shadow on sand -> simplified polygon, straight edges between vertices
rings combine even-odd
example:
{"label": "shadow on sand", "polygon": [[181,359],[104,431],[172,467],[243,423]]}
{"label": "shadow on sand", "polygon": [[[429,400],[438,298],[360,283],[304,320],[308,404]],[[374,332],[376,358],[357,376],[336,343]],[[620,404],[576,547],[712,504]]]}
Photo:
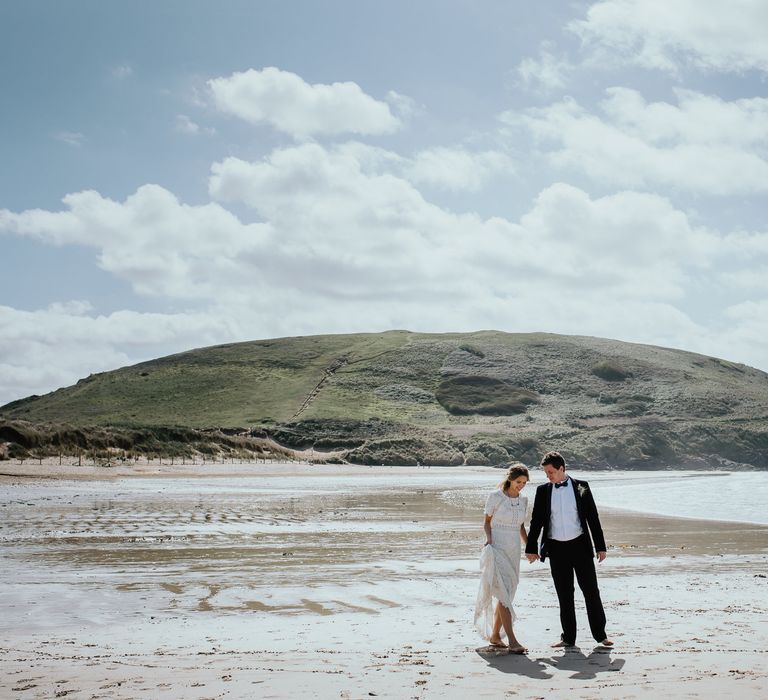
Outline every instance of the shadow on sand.
{"label": "shadow on sand", "polygon": [[570,678],[588,680],[596,678],[598,673],[620,671],[626,662],[623,658],[611,659],[612,649],[601,646],[596,646],[587,657],[577,646],[566,648],[562,655],[541,659],[544,663],[562,671],[573,672]]}
{"label": "shadow on sand", "polygon": [[491,667],[501,672],[526,676],[533,679],[548,679],[554,675],[553,670],[571,672],[570,679],[592,680],[596,678],[599,673],[620,671],[625,663],[625,659],[611,659],[611,649],[598,646],[587,657],[578,646],[564,649],[562,655],[547,657],[532,657],[528,655],[511,654],[502,649],[491,647],[483,647],[476,649],[476,653]]}
{"label": "shadow on sand", "polygon": [[528,655],[512,654],[503,649],[487,646],[476,649],[476,653],[492,668],[505,673],[526,676],[533,679],[546,679],[551,678],[553,674],[541,659],[532,659]]}

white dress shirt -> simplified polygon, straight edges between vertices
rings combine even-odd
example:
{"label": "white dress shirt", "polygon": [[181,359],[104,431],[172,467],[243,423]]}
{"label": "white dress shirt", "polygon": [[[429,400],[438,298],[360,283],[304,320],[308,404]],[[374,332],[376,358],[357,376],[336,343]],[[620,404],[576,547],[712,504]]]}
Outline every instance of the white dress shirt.
{"label": "white dress shirt", "polygon": [[568,541],[579,537],[583,532],[577,509],[572,479],[567,478],[566,485],[559,488],[552,486],[549,538],[558,541]]}

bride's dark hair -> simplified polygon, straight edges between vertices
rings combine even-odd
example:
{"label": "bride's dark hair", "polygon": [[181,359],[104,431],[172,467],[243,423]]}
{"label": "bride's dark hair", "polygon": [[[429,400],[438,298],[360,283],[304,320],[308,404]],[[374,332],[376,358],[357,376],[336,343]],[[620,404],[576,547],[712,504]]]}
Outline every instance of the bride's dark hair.
{"label": "bride's dark hair", "polygon": [[530,479],[528,468],[523,464],[518,462],[511,465],[504,481],[499,484],[499,488],[503,491],[506,491],[509,487],[512,481],[521,476],[525,477],[528,482]]}

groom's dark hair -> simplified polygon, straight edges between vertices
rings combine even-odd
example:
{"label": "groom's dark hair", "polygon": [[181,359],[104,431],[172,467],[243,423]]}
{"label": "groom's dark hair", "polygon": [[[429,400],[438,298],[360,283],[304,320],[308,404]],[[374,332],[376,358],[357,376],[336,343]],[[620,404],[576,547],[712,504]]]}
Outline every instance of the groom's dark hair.
{"label": "groom's dark hair", "polygon": [[542,459],[540,464],[542,467],[550,465],[558,469],[564,469],[566,465],[565,461],[561,454],[555,451],[551,451],[546,453]]}

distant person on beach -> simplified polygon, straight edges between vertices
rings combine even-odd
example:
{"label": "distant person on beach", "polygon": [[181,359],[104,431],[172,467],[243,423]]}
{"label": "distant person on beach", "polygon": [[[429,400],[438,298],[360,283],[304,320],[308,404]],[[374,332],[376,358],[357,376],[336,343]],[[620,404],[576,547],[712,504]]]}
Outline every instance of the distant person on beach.
{"label": "distant person on beach", "polygon": [[[511,466],[505,479],[487,498],[484,511],[485,515],[484,526],[486,541],[480,560],[481,577],[475,610],[475,625],[483,638],[488,640],[491,646],[507,649],[513,653],[525,654],[527,650],[515,637],[513,626],[515,615],[512,605],[518,585],[521,554],[521,541],[526,544],[527,538],[524,522],[526,517],[528,500],[519,494],[529,481],[529,472],[525,466],[519,463]],[[507,645],[501,639],[502,629],[507,639]]]}
{"label": "distant person on beach", "polygon": [[[543,561],[549,556],[551,573],[559,603],[562,632],[559,640],[552,647],[575,646],[577,629],[574,599],[574,574],[584,596],[591,634],[598,643],[609,648],[613,643],[606,635],[606,619],[599,591],[594,563],[593,545],[598,562],[603,562],[606,557],[606,546],[596,506],[588,482],[568,476],[565,460],[558,452],[548,452],[540,462],[549,482],[537,487],[526,549],[528,562]],[[541,546],[537,543],[541,533]]]}

